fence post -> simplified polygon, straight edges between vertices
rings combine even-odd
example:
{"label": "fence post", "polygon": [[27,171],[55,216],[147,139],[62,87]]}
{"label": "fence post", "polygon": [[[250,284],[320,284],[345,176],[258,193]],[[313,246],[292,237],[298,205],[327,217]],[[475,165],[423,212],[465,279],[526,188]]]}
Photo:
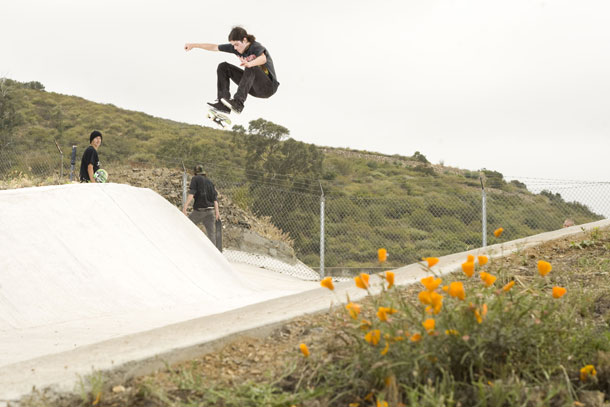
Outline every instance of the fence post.
{"label": "fence post", "polygon": [[325,262],[324,256],[325,250],[324,246],[325,244],[325,231],[324,227],[325,221],[325,198],[323,189],[321,183],[320,184],[321,193],[320,200],[320,275],[321,279],[325,277],[325,268],[324,270]]}
{"label": "fence post", "polygon": [[486,190],[485,192],[483,181],[481,176],[480,180],[482,192],[482,247],[486,247],[487,245],[487,226],[486,205]]}
{"label": "fence post", "polygon": [[182,183],[182,209],[185,206],[187,198],[187,174],[186,169],[183,162],[182,163],[183,170]]}
{"label": "fence post", "polygon": [[78,146],[74,145],[72,147],[71,157],[70,176],[70,181],[72,182],[74,178],[74,173],[76,158],[76,151],[77,147]]}
{"label": "fence post", "polygon": [[58,143],[57,144],[57,140],[54,140],[56,146],[60,154],[60,181],[63,177],[63,153]]}

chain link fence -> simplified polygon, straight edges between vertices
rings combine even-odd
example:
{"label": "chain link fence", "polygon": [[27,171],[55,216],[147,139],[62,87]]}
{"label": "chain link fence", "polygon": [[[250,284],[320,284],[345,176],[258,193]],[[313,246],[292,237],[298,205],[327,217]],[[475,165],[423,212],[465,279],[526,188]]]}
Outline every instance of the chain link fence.
{"label": "chain link fence", "polygon": [[[224,228],[224,254],[228,259],[249,263],[309,279],[316,279],[323,275],[348,276],[364,271],[371,272],[382,270],[376,259],[377,249],[383,247],[388,251],[388,259],[383,268],[392,268],[415,262],[426,256],[439,256],[561,228],[565,223],[582,224],[610,216],[610,183],[549,180],[523,178],[495,185],[486,185],[480,179],[470,179],[468,186],[454,186],[440,193],[433,178],[423,188],[414,188],[405,198],[363,197],[344,194],[338,190],[326,195],[324,184],[317,181],[290,182],[284,177],[264,177],[260,174],[244,172],[242,168],[226,166],[208,166],[207,172],[221,195],[220,202]],[[22,156],[11,156],[0,153],[0,189],[65,183],[78,179],[80,159],[75,165],[71,152],[65,157],[59,146],[56,156],[37,152]],[[111,181],[152,188],[178,207],[182,207],[195,162],[160,158],[160,163],[154,167],[142,164],[127,167],[116,164],[105,165]],[[494,236],[493,231],[501,226],[505,231],[499,239]]]}

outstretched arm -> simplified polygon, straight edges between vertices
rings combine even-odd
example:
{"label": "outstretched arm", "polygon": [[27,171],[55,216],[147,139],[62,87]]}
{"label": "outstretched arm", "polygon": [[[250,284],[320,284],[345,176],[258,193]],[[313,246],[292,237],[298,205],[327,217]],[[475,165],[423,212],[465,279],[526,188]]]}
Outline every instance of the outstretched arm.
{"label": "outstretched arm", "polygon": [[189,51],[194,48],[198,48],[210,51],[219,51],[218,46],[217,44],[199,43],[189,43],[185,44],[184,49],[188,51]]}

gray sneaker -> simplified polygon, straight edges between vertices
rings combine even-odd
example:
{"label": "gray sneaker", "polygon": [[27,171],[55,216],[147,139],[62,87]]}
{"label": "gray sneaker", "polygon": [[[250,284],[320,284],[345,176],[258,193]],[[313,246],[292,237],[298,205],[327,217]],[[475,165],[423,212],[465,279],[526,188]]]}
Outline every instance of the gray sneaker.
{"label": "gray sneaker", "polygon": [[219,112],[229,114],[231,111],[231,109],[227,107],[222,103],[219,101],[217,101],[213,103],[209,102],[206,103],[213,108],[215,110]]}
{"label": "gray sneaker", "polygon": [[243,103],[242,102],[235,99],[228,100],[224,98],[223,97],[220,101],[228,108],[234,112],[239,114],[240,113],[241,113],[244,107]]}

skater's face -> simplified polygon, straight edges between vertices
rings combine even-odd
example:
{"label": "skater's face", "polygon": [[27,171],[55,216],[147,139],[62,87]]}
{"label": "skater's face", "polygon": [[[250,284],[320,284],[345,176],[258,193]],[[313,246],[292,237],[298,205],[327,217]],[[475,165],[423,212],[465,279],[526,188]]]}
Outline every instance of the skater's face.
{"label": "skater's face", "polygon": [[97,150],[101,144],[102,142],[102,140],[100,136],[96,137],[91,141],[91,145]]}
{"label": "skater's face", "polygon": [[239,41],[230,41],[230,42],[236,51],[240,53],[243,53],[247,48],[250,44],[245,37],[243,40]]}

